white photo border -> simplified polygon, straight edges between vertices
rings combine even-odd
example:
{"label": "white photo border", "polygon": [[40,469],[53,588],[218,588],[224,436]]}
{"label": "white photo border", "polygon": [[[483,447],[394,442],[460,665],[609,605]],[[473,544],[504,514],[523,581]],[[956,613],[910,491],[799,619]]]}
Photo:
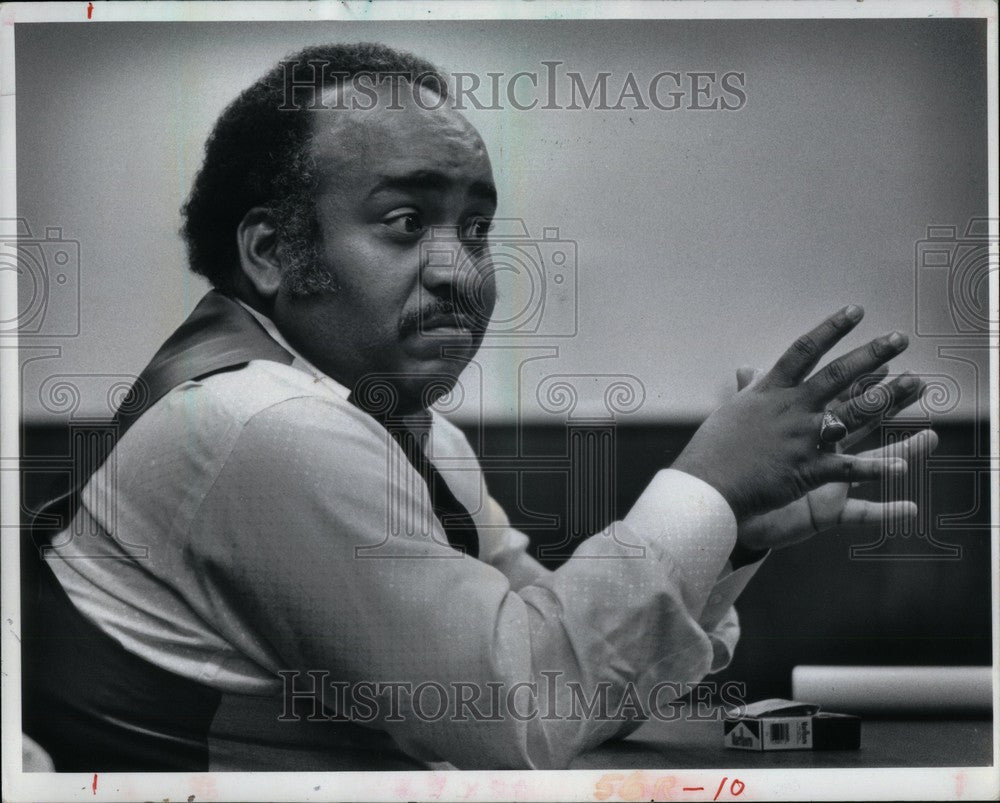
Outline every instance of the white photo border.
{"label": "white photo border", "polygon": [[[17,340],[5,339],[0,345],[0,513],[2,528],[2,591],[3,799],[8,801],[245,800],[251,801],[430,800],[595,800],[595,785],[607,772],[599,770],[476,772],[134,773],[87,775],[76,773],[22,773],[21,765],[18,537],[19,497],[19,380]],[[49,22],[96,24],[111,22],[299,21],[540,19],[779,19],[978,18],[986,20],[988,80],[989,207],[992,260],[996,264],[998,206],[997,49],[997,5],[991,1],[879,0],[737,2],[586,2],[475,0],[464,2],[210,2],[98,2],[87,17],[88,2],[12,3],[0,7],[0,218],[17,218],[15,133],[16,117],[14,27]],[[748,799],[794,800],[875,799],[995,799],[1000,792],[1000,720],[997,716],[1000,688],[1000,638],[993,628],[993,767],[890,769],[740,769],[738,753],[730,770],[623,770],[650,782],[667,773],[675,778],[677,786],[706,786],[704,796],[686,794],[685,800],[712,799],[712,779],[738,777],[746,786]],[[1000,487],[995,476],[991,484],[993,623],[1000,622]],[[16,320],[18,299],[15,272],[3,270],[0,274],[0,320]],[[990,349],[990,418],[998,422],[998,349]],[[1000,303],[997,272],[990,275],[989,296],[994,311]],[[990,437],[990,456],[1000,455],[1000,432],[993,426]]]}

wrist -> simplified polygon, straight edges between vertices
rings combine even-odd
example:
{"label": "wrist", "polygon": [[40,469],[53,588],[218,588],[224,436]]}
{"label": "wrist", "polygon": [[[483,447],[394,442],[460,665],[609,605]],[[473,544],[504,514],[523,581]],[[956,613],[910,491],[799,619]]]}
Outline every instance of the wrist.
{"label": "wrist", "polygon": [[693,476],[709,485],[718,492],[729,506],[738,522],[743,518],[742,511],[738,506],[736,496],[722,479],[709,466],[698,460],[689,456],[682,452],[671,466],[674,470],[681,471]]}

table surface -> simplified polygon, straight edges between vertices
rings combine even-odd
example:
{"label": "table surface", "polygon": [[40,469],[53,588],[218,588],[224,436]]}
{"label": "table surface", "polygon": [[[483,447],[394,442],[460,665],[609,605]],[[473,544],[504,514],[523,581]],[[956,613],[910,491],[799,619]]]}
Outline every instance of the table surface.
{"label": "table surface", "polygon": [[793,751],[743,751],[723,747],[722,721],[681,719],[670,722],[650,720],[625,739],[608,742],[596,749],[577,758],[571,766],[576,769],[618,769],[663,768],[676,769],[754,768],[836,768],[992,766],[992,720],[898,720],[862,719],[861,748],[857,750]]}

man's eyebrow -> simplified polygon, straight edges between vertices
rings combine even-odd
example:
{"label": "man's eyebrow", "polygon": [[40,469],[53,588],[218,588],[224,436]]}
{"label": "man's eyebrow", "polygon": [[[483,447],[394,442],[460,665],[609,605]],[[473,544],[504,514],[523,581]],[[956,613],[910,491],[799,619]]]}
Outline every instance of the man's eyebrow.
{"label": "man's eyebrow", "polygon": [[[445,174],[435,171],[413,171],[415,172],[399,175],[381,175],[368,194],[368,199],[380,192],[393,190],[408,192],[416,192],[430,190],[444,191],[453,186],[456,182]],[[469,185],[469,194],[478,196],[495,204],[497,200],[497,191],[495,186],[491,181],[476,180]]]}

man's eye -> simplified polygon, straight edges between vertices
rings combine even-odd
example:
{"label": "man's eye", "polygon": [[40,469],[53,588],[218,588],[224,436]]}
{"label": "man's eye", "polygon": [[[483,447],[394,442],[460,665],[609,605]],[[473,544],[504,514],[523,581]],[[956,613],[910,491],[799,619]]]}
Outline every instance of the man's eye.
{"label": "man's eye", "polygon": [[470,239],[479,240],[486,240],[492,227],[491,221],[487,219],[477,219],[470,222],[467,235]]}
{"label": "man's eye", "polygon": [[398,233],[411,234],[420,233],[423,229],[423,222],[419,214],[411,212],[394,216],[384,221],[389,228]]}

